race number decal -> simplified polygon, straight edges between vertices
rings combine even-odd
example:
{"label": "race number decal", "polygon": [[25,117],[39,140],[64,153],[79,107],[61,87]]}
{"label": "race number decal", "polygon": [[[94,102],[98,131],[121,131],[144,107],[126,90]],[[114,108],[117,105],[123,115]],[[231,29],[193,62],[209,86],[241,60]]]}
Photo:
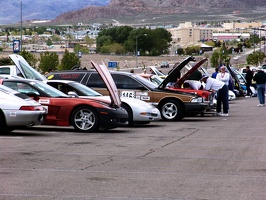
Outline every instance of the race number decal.
{"label": "race number decal", "polygon": [[120,97],[124,97],[135,98],[135,92],[133,91],[121,91],[120,93]]}

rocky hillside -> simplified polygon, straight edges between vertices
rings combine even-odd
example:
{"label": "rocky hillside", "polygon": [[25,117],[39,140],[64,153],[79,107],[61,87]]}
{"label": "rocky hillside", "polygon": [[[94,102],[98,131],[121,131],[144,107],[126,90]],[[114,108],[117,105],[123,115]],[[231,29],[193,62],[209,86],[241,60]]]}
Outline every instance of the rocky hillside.
{"label": "rocky hillside", "polygon": [[22,15],[23,21],[30,20],[44,20],[48,19],[50,20],[63,13],[76,10],[92,5],[101,6],[105,6],[109,4],[111,0],[0,0],[0,6],[1,10],[0,15],[0,24],[10,24],[20,22],[21,1],[22,3]]}
{"label": "rocky hillside", "polygon": [[72,22],[93,22],[91,21],[100,22],[112,22],[121,23],[148,24],[178,21],[185,21],[206,20],[210,19],[213,20],[218,19],[231,20],[229,19],[238,20],[261,20],[266,19],[264,14],[266,9],[265,0],[222,0],[133,0],[129,1],[121,0],[112,0],[108,6],[91,6],[72,12],[67,12],[60,15],[54,20],[55,23]]}

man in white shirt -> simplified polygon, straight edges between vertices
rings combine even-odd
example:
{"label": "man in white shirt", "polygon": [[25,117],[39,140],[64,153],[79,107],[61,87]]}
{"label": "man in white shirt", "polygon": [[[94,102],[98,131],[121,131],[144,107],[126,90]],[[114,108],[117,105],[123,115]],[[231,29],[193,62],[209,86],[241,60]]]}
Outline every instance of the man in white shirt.
{"label": "man in white shirt", "polygon": [[[228,93],[228,85],[221,81],[210,77],[206,75],[203,75],[201,81],[202,81],[206,84],[205,86],[205,90],[214,91],[218,92],[217,93],[217,101],[216,112],[221,116],[229,116],[228,112],[229,108]],[[223,113],[221,113],[221,106],[223,103]]]}

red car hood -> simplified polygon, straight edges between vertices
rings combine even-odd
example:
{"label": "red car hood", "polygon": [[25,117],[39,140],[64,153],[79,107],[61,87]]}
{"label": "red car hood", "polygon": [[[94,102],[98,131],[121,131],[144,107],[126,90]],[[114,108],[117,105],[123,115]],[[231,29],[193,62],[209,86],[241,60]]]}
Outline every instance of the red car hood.
{"label": "red car hood", "polygon": [[119,95],[118,90],[112,77],[108,69],[104,64],[100,65],[99,65],[91,60],[91,63],[92,65],[97,71],[105,83],[109,92],[111,99],[112,104],[118,107],[121,107],[121,100]]}

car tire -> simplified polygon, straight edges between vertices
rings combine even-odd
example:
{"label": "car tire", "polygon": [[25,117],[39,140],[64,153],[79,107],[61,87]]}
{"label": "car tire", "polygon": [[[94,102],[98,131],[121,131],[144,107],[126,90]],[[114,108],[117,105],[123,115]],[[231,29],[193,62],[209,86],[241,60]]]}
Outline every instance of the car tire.
{"label": "car tire", "polygon": [[88,106],[83,106],[75,109],[71,116],[71,122],[73,126],[77,131],[82,132],[91,132],[97,129],[98,127],[99,122],[99,118],[95,110]]}
{"label": "car tire", "polygon": [[7,127],[4,115],[0,109],[0,132],[3,133],[8,133],[14,130],[15,129],[11,128]]}
{"label": "car tire", "polygon": [[172,100],[166,100],[160,104],[159,108],[161,113],[161,116],[164,121],[178,121],[185,117],[184,113],[184,110],[182,106],[178,101],[174,100],[170,99]]}
{"label": "car tire", "polygon": [[133,126],[134,124],[133,117],[133,113],[130,107],[131,106],[126,105],[128,104],[122,103],[121,106],[123,108],[127,111],[128,115],[128,126]]}

